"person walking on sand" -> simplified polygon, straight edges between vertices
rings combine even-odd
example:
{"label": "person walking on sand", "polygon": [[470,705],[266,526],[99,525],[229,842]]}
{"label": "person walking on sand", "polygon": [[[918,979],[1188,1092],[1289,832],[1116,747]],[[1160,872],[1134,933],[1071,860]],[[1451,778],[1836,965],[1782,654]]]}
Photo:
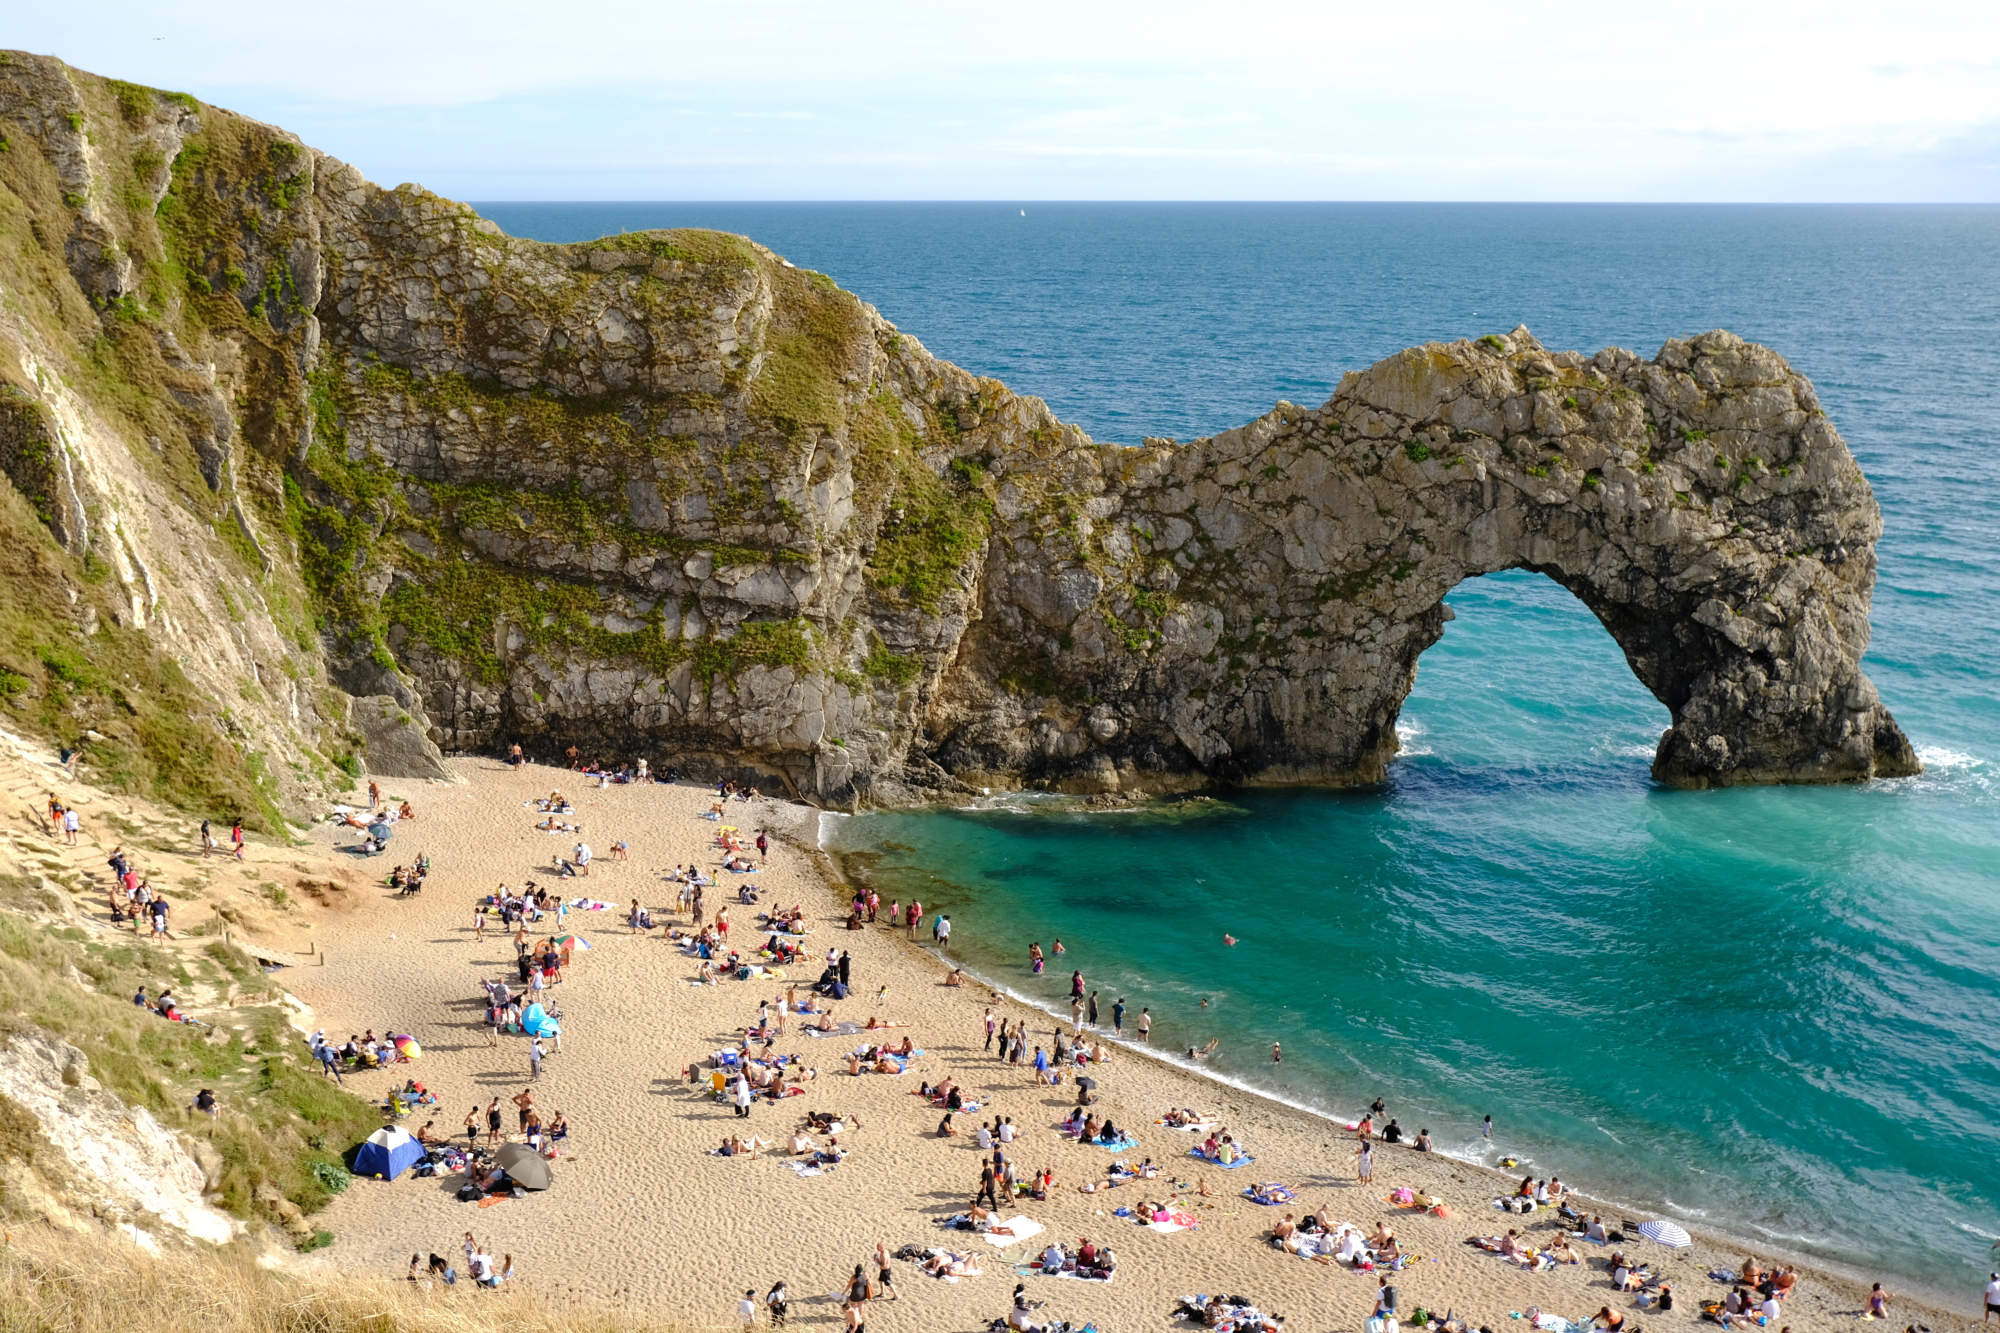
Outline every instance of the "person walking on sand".
{"label": "person walking on sand", "polygon": [[244,857],[245,842],[242,819],[238,817],[233,821],[231,835],[235,859],[242,861]]}
{"label": "person walking on sand", "polygon": [[80,828],[79,816],[73,806],[65,809],[63,816],[63,826],[68,845],[73,846],[77,845]]}
{"label": "person walking on sand", "polygon": [[746,1327],[754,1326],[756,1311],[754,1288],[745,1290],[741,1299],[738,1304],[739,1319],[742,1325]]}
{"label": "person walking on sand", "polygon": [[587,842],[579,841],[574,847],[574,864],[576,872],[579,876],[587,876],[590,872],[590,864],[592,856],[592,850]]}
{"label": "person walking on sand", "polygon": [[1989,1322],[2000,1308],[2000,1271],[1990,1272],[1990,1280],[1984,1291],[1985,1313],[1982,1324]]}
{"label": "person walking on sand", "polygon": [[1139,1039],[1142,1043],[1149,1044],[1151,1040],[1149,1036],[1152,1023],[1149,1007],[1143,1007],[1141,1014],[1137,1022],[1137,1028]]}
{"label": "person walking on sand", "polygon": [[913,899],[907,913],[906,938],[912,940],[924,914],[923,906],[920,901]]}
{"label": "person walking on sand", "polygon": [[201,853],[204,859],[210,856],[215,846],[210,820],[205,818],[201,822],[199,839],[201,847]]}
{"label": "person walking on sand", "polygon": [[755,843],[763,863],[768,864],[769,837],[766,830],[760,829]]}
{"label": "person walking on sand", "polygon": [[1372,1181],[1372,1147],[1364,1138],[1355,1152],[1356,1161],[1357,1181],[1364,1184]]}
{"label": "person walking on sand", "polygon": [[542,1067],[545,1053],[541,1037],[537,1036],[532,1038],[529,1050],[529,1060],[531,1068],[531,1077],[538,1081],[542,1076]]}
{"label": "person walking on sand", "polygon": [[890,1300],[899,1300],[900,1296],[894,1287],[890,1256],[885,1242],[878,1240],[875,1252],[875,1256],[878,1269],[878,1288],[876,1294],[878,1298],[885,1297]]}

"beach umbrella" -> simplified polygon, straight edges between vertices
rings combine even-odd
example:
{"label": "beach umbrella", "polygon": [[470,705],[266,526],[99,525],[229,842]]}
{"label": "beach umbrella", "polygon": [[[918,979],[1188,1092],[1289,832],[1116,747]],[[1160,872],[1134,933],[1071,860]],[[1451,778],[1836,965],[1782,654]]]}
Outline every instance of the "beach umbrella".
{"label": "beach umbrella", "polygon": [[419,1059],[422,1053],[420,1045],[414,1037],[409,1035],[395,1035],[392,1039],[397,1052],[401,1055],[412,1060]]}
{"label": "beach umbrella", "polygon": [[1097,1083],[1095,1079],[1089,1076],[1078,1076],[1076,1082],[1080,1088],[1086,1089],[1094,1091],[1097,1087]]}
{"label": "beach umbrella", "polygon": [[552,1173],[547,1162],[525,1144],[506,1144],[496,1151],[494,1161],[513,1181],[526,1189],[541,1190],[549,1188],[552,1183]]}
{"label": "beach umbrella", "polygon": [[572,933],[552,937],[552,942],[559,948],[573,948],[587,951],[591,949],[589,942],[582,937]]}
{"label": "beach umbrella", "polygon": [[391,830],[388,824],[379,821],[368,826],[367,832],[378,842],[387,842],[391,836]]}
{"label": "beach umbrella", "polygon": [[1689,1247],[1692,1243],[1689,1234],[1677,1224],[1663,1220],[1649,1220],[1639,1224],[1636,1229],[1639,1234],[1653,1241],[1676,1249]]}

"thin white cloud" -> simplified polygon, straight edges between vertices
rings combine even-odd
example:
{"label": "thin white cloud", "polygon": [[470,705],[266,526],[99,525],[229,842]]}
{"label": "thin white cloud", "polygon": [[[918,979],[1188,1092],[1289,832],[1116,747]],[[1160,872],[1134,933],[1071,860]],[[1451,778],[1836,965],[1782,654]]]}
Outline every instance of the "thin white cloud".
{"label": "thin white cloud", "polygon": [[38,6],[10,16],[8,39],[102,73],[182,89],[288,127],[387,182],[408,178],[463,197],[904,197],[1714,199],[2000,199],[2000,6],[1989,0],[1686,1],[1666,11],[1434,0],[1422,7],[1241,0],[1225,8],[1183,0],[1029,0],[989,7],[783,0],[731,5],[582,0],[559,12],[520,0],[358,1],[330,22],[325,11],[214,0],[161,20],[158,5],[102,0],[89,7]]}

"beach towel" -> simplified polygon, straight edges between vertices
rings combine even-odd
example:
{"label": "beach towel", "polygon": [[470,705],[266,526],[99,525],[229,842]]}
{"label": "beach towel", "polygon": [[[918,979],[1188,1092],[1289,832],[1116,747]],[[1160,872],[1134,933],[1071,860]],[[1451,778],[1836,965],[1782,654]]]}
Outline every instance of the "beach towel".
{"label": "beach towel", "polygon": [[1137,1145],[1137,1140],[1128,1134],[1123,1134],[1117,1141],[1110,1143],[1092,1141],[1095,1145],[1115,1154],[1123,1152]]}
{"label": "beach towel", "polygon": [[997,1248],[1004,1248],[1020,1241],[1029,1239],[1045,1230],[1044,1225],[1034,1221],[1023,1215],[1018,1215],[1000,1225],[1015,1233],[1010,1235],[996,1235],[990,1232],[984,1234],[983,1239]]}
{"label": "beach towel", "polygon": [[1255,1160],[1252,1156],[1246,1154],[1232,1163],[1224,1164],[1204,1156],[1198,1148],[1189,1152],[1189,1156],[1203,1161],[1207,1164],[1222,1169],[1235,1169],[1249,1164]]}
{"label": "beach towel", "polygon": [[809,1026],[801,1029],[807,1036],[815,1038],[827,1038],[831,1037],[857,1034],[864,1030],[860,1023],[843,1021],[835,1025],[832,1031],[821,1031],[814,1027]]}
{"label": "beach towel", "polygon": [[1256,1203],[1265,1206],[1274,1206],[1295,1201],[1294,1191],[1278,1182],[1265,1182],[1243,1189],[1242,1194]]}
{"label": "beach towel", "polygon": [[809,1158],[779,1160],[779,1165],[794,1172],[801,1178],[817,1176],[837,1168],[838,1163],[821,1163]]}
{"label": "beach towel", "polygon": [[1198,1229],[1199,1220],[1183,1210],[1168,1210],[1164,1217],[1157,1214],[1152,1222],[1144,1224],[1150,1229],[1163,1234],[1171,1234]]}
{"label": "beach towel", "polygon": [[579,897],[569,902],[568,906],[573,909],[580,910],[597,911],[608,910],[611,905],[602,901]]}
{"label": "beach towel", "polygon": [[1204,1133],[1215,1128],[1219,1122],[1213,1121],[1205,1121],[1183,1125],[1169,1125],[1162,1119],[1156,1119],[1155,1124],[1167,1128],[1178,1131]]}

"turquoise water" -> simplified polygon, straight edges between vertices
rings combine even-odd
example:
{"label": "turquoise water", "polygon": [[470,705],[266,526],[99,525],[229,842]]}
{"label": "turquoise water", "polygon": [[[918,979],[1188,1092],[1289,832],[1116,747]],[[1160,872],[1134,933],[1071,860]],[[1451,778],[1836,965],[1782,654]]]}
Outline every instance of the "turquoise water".
{"label": "turquoise water", "polygon": [[[1034,393],[1102,439],[1210,433],[1264,411],[1276,397],[1321,402],[1340,374],[1415,341],[1530,325],[1551,347],[1655,349],[1662,338],[1723,326],[1778,348],[1809,376],[1874,483],[1887,519],[1868,668],[1930,769],[1923,777],[1856,788],[1674,793],[1652,786],[1646,765],[1666,717],[1586,610],[1540,576],[1514,572],[1461,584],[1443,641],[1426,653],[1404,719],[1406,750],[1378,790],[1247,792],[1143,814],[1074,815],[1029,797],[836,821],[839,848],[872,854],[885,897],[913,892],[954,916],[954,947],[996,983],[1055,1005],[1076,965],[1096,990],[1153,1008],[1158,1046],[1222,1040],[1210,1072],[1314,1108],[1349,1114],[1379,1094],[1402,1122],[1471,1157],[1509,1155],[1636,1208],[1687,1217],[1972,1298],[1999,1226],[2000,810],[1991,779],[2000,756],[2000,463],[1990,442],[2000,365],[2000,209],[1161,205],[795,205],[482,205],[514,233],[566,240],[637,226],[710,225],[744,231],[858,292],[939,354]],[[1043,979],[1029,975],[1026,946],[1061,937],[1069,951]]]}

